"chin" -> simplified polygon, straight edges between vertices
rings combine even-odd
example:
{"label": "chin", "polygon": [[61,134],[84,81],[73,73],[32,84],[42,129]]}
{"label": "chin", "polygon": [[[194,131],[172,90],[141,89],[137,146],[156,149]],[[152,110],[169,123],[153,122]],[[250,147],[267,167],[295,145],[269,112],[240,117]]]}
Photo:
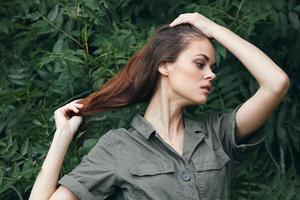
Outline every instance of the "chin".
{"label": "chin", "polygon": [[202,98],[204,97],[198,99],[194,99],[193,101],[193,104],[198,105],[205,104],[207,102],[207,98]]}
{"label": "chin", "polygon": [[199,104],[203,104],[207,103],[207,99],[203,100],[200,102],[199,103]]}

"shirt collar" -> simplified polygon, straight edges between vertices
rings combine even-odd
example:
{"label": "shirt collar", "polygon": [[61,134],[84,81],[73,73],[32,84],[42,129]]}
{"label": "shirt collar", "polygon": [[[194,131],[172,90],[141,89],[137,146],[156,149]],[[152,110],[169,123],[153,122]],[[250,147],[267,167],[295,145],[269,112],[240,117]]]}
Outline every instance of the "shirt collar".
{"label": "shirt collar", "polygon": [[[134,128],[147,139],[149,139],[152,134],[153,132],[154,134],[155,130],[151,124],[144,118],[144,113],[137,113],[133,118],[131,122],[131,126]],[[192,119],[184,111],[183,114],[185,128],[187,133],[195,133],[197,134],[202,133],[205,137],[207,133],[204,129],[204,124],[199,122]]]}

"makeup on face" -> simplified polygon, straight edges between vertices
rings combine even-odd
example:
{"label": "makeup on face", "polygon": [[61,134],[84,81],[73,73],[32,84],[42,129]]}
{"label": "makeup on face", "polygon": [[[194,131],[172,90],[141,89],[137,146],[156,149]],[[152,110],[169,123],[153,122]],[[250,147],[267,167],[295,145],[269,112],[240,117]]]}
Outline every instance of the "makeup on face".
{"label": "makeup on face", "polygon": [[[202,56],[202,58],[199,58],[195,60],[196,63],[199,68],[202,69],[205,65],[207,61],[208,63],[210,59],[209,58],[207,55],[203,54],[199,53],[201,54],[196,54],[195,57],[198,56]],[[212,71],[216,68],[216,64],[215,62],[210,66]]]}

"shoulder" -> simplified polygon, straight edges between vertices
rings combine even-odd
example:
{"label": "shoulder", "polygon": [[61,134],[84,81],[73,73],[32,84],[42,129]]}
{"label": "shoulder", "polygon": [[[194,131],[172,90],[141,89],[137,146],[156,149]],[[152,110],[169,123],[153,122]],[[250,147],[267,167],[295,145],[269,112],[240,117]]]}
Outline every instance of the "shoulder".
{"label": "shoulder", "polygon": [[119,134],[125,134],[127,131],[127,129],[123,128],[114,128],[116,129],[111,129],[106,132],[102,137],[117,137],[121,135]]}
{"label": "shoulder", "polygon": [[228,125],[232,120],[232,113],[230,112],[219,112],[214,111],[212,112],[203,113],[201,116],[187,115],[186,119],[187,119],[188,126],[192,131],[194,130],[198,130],[203,132],[206,136],[210,135],[214,133],[219,133],[225,130]]}
{"label": "shoulder", "polygon": [[234,110],[226,110],[224,111],[213,111],[208,113],[206,119],[206,123],[211,126],[221,126],[219,125],[230,123],[231,120],[235,113],[234,114]]}
{"label": "shoulder", "polygon": [[105,145],[109,144],[110,145],[114,144],[118,141],[127,137],[128,135],[128,130],[124,128],[114,128],[116,129],[111,129],[109,130],[101,136],[98,142],[99,143],[105,144]]}
{"label": "shoulder", "polygon": [[89,153],[90,154],[95,154],[99,155],[99,152],[102,152],[102,154],[108,154],[112,156],[112,155],[116,153],[116,149],[121,139],[120,139],[124,134],[126,130],[127,129],[122,128],[119,128],[115,129],[111,129],[107,131],[97,140],[95,145],[94,145]]}
{"label": "shoulder", "polygon": [[128,136],[128,131],[129,133],[128,129],[124,128],[116,128],[114,129],[110,129],[106,134],[105,133],[106,137],[110,137],[114,139],[115,139],[126,136],[127,134]]}
{"label": "shoulder", "polygon": [[234,126],[236,123],[236,116],[238,109],[244,104],[242,103],[241,103],[233,108],[229,108],[223,111],[217,111],[209,113],[207,120],[207,124],[208,123],[212,126],[218,127],[223,129],[229,126]]}
{"label": "shoulder", "polygon": [[185,114],[185,118],[191,126],[196,126],[200,128],[202,128],[212,126],[221,122],[228,113],[222,112],[218,112],[215,111],[211,112],[203,113],[199,115],[193,115],[186,113]]}

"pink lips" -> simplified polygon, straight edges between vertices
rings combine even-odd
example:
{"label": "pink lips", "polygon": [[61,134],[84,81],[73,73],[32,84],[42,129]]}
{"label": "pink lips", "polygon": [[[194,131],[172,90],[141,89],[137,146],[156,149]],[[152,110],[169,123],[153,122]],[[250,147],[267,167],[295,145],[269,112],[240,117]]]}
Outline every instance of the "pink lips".
{"label": "pink lips", "polygon": [[208,93],[212,92],[211,91],[211,85],[209,84],[207,85],[205,85],[200,87],[201,89],[205,89],[207,92]]}

